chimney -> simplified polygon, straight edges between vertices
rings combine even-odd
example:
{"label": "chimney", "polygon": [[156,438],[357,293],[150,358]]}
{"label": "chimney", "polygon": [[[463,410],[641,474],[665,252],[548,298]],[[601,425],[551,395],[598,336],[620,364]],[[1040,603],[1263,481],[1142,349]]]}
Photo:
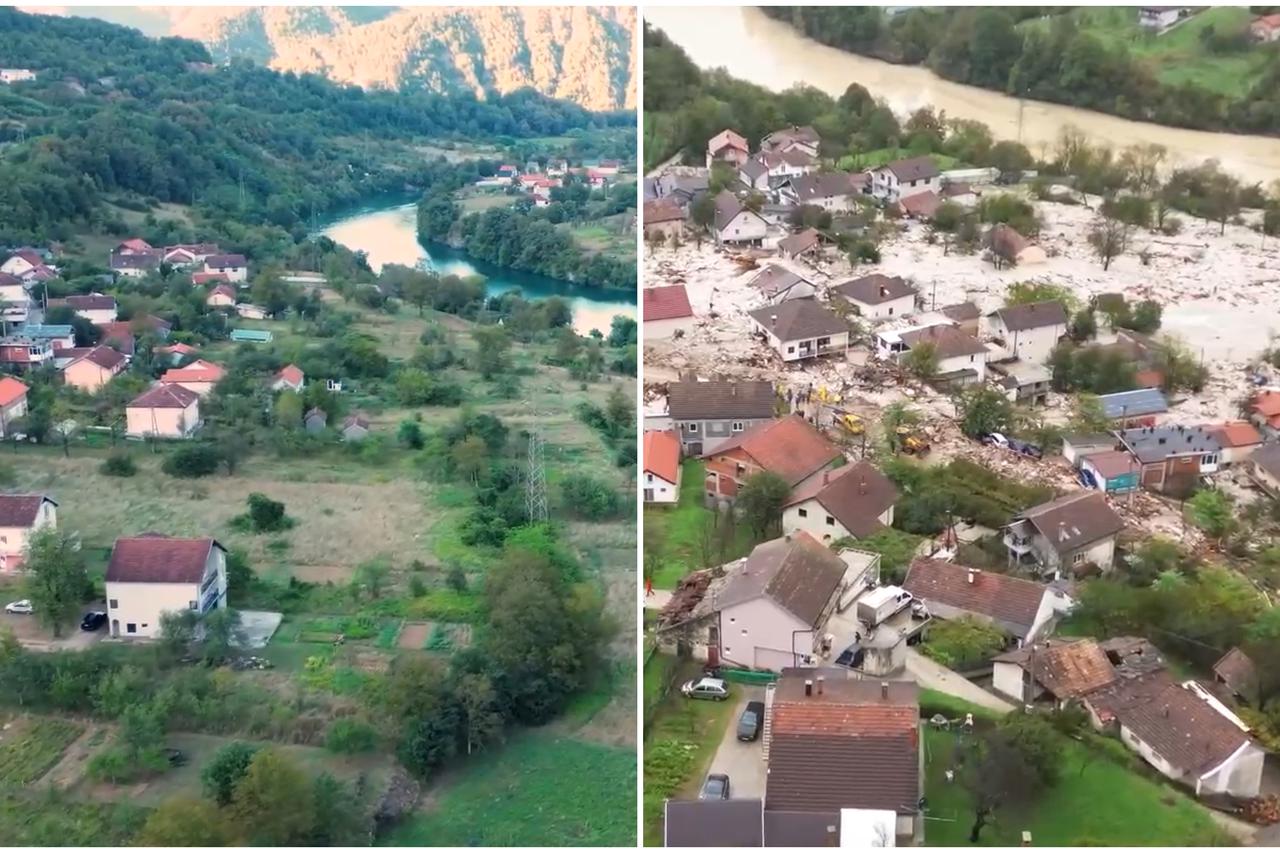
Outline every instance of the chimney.
{"label": "chimney", "polygon": [[826,485],[829,481],[829,469],[823,471],[823,484]]}
{"label": "chimney", "polygon": [[977,570],[969,567],[967,574],[967,581],[970,585],[974,583]]}
{"label": "chimney", "polygon": [[1028,830],[1023,830],[1021,833],[1021,846],[1026,847],[1032,846],[1032,833]]}
{"label": "chimney", "polygon": [[865,477],[860,479],[859,488],[859,494],[864,495],[866,494],[866,482]]}
{"label": "chimney", "polygon": [[778,317],[776,314],[772,314],[771,317],[771,322],[772,326],[776,327]]}
{"label": "chimney", "polygon": [[1070,538],[1066,528],[1065,522],[1061,521],[1060,520],[1058,528],[1058,541],[1063,542]]}
{"label": "chimney", "polygon": [[837,825],[833,824],[826,825],[826,835],[825,846],[830,847],[840,847],[839,830]]}
{"label": "chimney", "polygon": [[883,298],[888,296],[888,288],[882,284],[879,289],[880,291],[880,296]]}
{"label": "chimney", "polygon": [[889,696],[889,685],[887,681],[882,681],[880,685],[881,691],[881,698],[887,700]]}
{"label": "chimney", "polygon": [[820,675],[816,677],[817,694],[821,696],[824,691],[824,687],[825,677]]}
{"label": "chimney", "polygon": [[813,688],[813,681],[809,679],[805,679],[805,693],[806,697],[812,696]]}

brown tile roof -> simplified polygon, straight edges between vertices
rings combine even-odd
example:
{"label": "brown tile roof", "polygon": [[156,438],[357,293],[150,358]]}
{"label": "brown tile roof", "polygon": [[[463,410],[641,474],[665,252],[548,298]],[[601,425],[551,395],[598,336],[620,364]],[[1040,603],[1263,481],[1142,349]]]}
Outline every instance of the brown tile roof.
{"label": "brown tile roof", "polygon": [[890,162],[883,167],[894,174],[900,182],[905,182],[936,177],[940,174],[936,163],[930,154],[922,156]]}
{"label": "brown tile roof", "polygon": [[1118,477],[1130,472],[1136,472],[1139,467],[1131,453],[1124,450],[1117,450],[1113,449],[1089,454],[1083,457],[1083,461],[1086,461],[1105,478]]}
{"label": "brown tile roof", "polygon": [[161,384],[144,392],[129,403],[128,408],[186,408],[200,398],[196,393],[180,385],[172,384]]}
{"label": "brown tile roof", "polygon": [[805,204],[819,199],[852,195],[860,193],[864,180],[861,176],[843,172],[831,172],[833,173],[808,174],[792,179],[791,184],[800,203]]}
{"label": "brown tile roof", "polygon": [[1250,456],[1248,461],[1273,477],[1280,478],[1280,443],[1270,443],[1262,446]]}
{"label": "brown tile roof", "polygon": [[1213,665],[1213,672],[1220,678],[1235,692],[1245,697],[1257,692],[1259,687],[1257,671],[1252,659],[1238,647],[1233,647]]}
{"label": "brown tile roof", "polygon": [[80,310],[100,310],[115,309],[117,305],[115,298],[109,295],[97,294],[88,294],[86,295],[70,295],[61,300],[49,300],[51,304],[62,304]]}
{"label": "brown tile roof", "polygon": [[645,201],[643,208],[643,221],[644,225],[658,224],[673,221],[683,221],[686,217],[686,213],[675,200],[669,197]]}
{"label": "brown tile roof", "polygon": [[1068,320],[1065,308],[1062,303],[1055,301],[1047,301],[1005,307],[998,309],[995,313],[1009,331],[1019,331],[1052,326],[1065,326]]}
{"label": "brown tile roof", "polygon": [[1117,721],[1173,767],[1185,773],[1203,774],[1217,767],[1251,739],[1246,732],[1191,689],[1176,681],[1164,670],[1122,682],[1115,686],[1091,695],[1087,702],[1104,722]]}
{"label": "brown tile roof", "polygon": [[875,305],[909,296],[914,296],[917,292],[916,288],[902,278],[876,273],[847,281],[832,289],[843,296],[863,304]]}
{"label": "brown tile roof", "polygon": [[693,313],[684,284],[677,285],[643,288],[642,293],[642,317],[645,322],[693,317]]}
{"label": "brown tile roof", "polygon": [[643,471],[652,473],[673,484],[677,483],[679,474],[680,442],[673,432],[650,430],[644,433],[643,449],[642,453]]}
{"label": "brown tile roof", "polygon": [[1017,663],[1058,699],[1076,698],[1113,684],[1118,678],[1115,668],[1100,645],[1092,639],[1052,640],[1036,643],[997,657],[995,661]]}
{"label": "brown tile roof", "polygon": [[55,501],[42,495],[18,494],[0,495],[0,527],[9,528],[22,528],[29,527],[34,524],[41,507],[46,500],[57,506]]}
{"label": "brown tile roof", "polygon": [[941,205],[942,199],[935,193],[931,191],[922,193],[917,193],[901,199],[898,203],[902,211],[908,215],[916,217],[929,218],[933,216]]}
{"label": "brown tile roof", "polygon": [[[834,811],[844,808],[880,808],[911,815],[918,811],[920,793],[918,726],[919,711],[916,684],[909,682],[887,682],[887,695],[882,694],[882,685],[874,681],[850,679],[845,671],[829,669],[785,669],[780,677],[772,706],[771,736],[765,801],[767,809],[805,812]],[[814,680],[812,695],[804,696],[804,681]],[[818,676],[822,676],[822,694],[818,694]]]}
{"label": "brown tile roof", "polygon": [[715,603],[718,610],[765,596],[806,624],[816,627],[820,617],[838,588],[848,568],[843,560],[807,533],[801,532],[762,543],[755,547],[747,558],[735,566]]}
{"label": "brown tile roof", "polygon": [[840,449],[796,413],[783,418],[759,424],[739,434],[728,442],[719,446],[712,455],[718,455],[739,448],[754,460],[759,466],[780,476],[791,486],[820,470],[842,455]]}
{"label": "brown tile roof", "polygon": [[750,212],[733,193],[727,190],[723,190],[714,198],[715,208],[714,228],[718,231],[722,230],[737,216],[741,213],[746,212],[758,217],[760,215]]}
{"label": "brown tile roof", "polygon": [[932,344],[938,357],[943,359],[966,355],[986,354],[987,350],[986,346],[973,336],[951,325],[941,324],[901,333],[901,339],[910,347],[926,344]]}
{"label": "brown tile roof", "polygon": [[799,254],[819,244],[821,240],[821,234],[814,228],[808,228],[780,240],[778,244],[778,249],[787,254]]}
{"label": "brown tile roof", "polygon": [[88,361],[106,370],[112,370],[126,361],[126,357],[111,347],[99,345],[91,348],[77,359]]}
{"label": "brown tile roof", "polygon": [[221,269],[230,268],[238,268],[247,266],[247,260],[245,256],[241,254],[220,254],[208,256],[205,260],[205,264],[207,268],[217,268]]}
{"label": "brown tile roof", "polygon": [[811,126],[792,126],[771,132],[762,139],[762,147],[767,148],[781,147],[791,142],[797,142],[815,145],[820,144],[821,139],[816,130]]}
{"label": "brown tile roof", "polygon": [[797,284],[810,282],[795,272],[775,264],[770,264],[750,280],[749,284],[754,287],[759,288],[766,296],[771,297],[786,291]]}
{"label": "brown tile roof", "polygon": [[754,419],[773,418],[777,398],[772,383],[763,380],[738,382],[718,381],[699,382],[686,380],[670,384],[668,392],[668,407],[671,417],[676,420],[696,420],[733,418]]}
{"label": "brown tile roof", "polygon": [[810,299],[794,299],[776,305],[763,307],[750,312],[750,316],[762,327],[769,331],[781,341],[789,341],[848,333],[848,323],[820,304]]}
{"label": "brown tile roof", "polygon": [[1095,491],[1080,491],[1030,508],[1014,516],[1015,521],[1025,519],[1032,524],[1058,553],[1065,554],[1119,533],[1124,529],[1124,522],[1109,505],[1104,495]]}
{"label": "brown tile roof", "polygon": [[762,803],[760,799],[735,799],[725,800],[666,800],[663,827],[663,847],[761,847],[763,843]]}
{"label": "brown tile roof", "polygon": [[927,604],[936,603],[974,614],[988,617],[1018,637],[1024,637],[1032,627],[1044,596],[1048,591],[1047,585],[990,571],[985,571],[919,556],[912,561],[902,587]]}
{"label": "brown tile roof", "polygon": [[898,497],[898,491],[891,481],[868,462],[860,461],[831,472],[830,476],[816,480],[793,492],[785,506],[793,506],[814,499],[856,537],[861,538],[871,535],[883,527],[878,518],[893,506]]}
{"label": "brown tile roof", "polygon": [[972,302],[965,302],[943,307],[938,309],[943,315],[956,322],[961,322],[975,320],[979,319],[981,315],[980,309]]}
{"label": "brown tile roof", "polygon": [[144,534],[137,537],[117,539],[104,577],[107,582],[168,583],[199,583],[203,578],[210,551],[214,547],[222,548],[213,538],[177,538],[154,534]]}

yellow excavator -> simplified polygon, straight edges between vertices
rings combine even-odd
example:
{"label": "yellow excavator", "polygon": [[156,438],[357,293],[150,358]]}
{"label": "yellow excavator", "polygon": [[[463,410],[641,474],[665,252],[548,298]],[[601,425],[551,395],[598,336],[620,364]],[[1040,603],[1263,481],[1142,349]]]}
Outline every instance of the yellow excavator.
{"label": "yellow excavator", "polygon": [[905,454],[922,457],[928,454],[931,448],[926,438],[916,432],[910,427],[905,425],[897,427],[897,443],[900,450]]}

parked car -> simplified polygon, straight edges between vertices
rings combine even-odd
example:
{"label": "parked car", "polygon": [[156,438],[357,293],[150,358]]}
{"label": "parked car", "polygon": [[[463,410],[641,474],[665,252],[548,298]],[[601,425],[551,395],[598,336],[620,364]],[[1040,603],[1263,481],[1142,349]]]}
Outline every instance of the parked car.
{"label": "parked car", "polygon": [[681,691],[687,698],[706,699],[722,701],[728,698],[729,692],[727,685],[722,679],[704,677],[704,678],[688,681],[682,686]]}
{"label": "parked car", "polygon": [[181,750],[173,748],[165,748],[166,757],[170,766],[178,767],[186,765],[188,759],[186,754]]}
{"label": "parked car", "polygon": [[1008,448],[1010,445],[1009,439],[999,432],[992,432],[982,436],[980,440],[984,445]]}
{"label": "parked car", "polygon": [[709,774],[699,794],[699,799],[710,800],[728,800],[730,796],[730,780],[728,775],[722,774]]}
{"label": "parked car", "polygon": [[26,615],[33,614],[34,610],[33,606],[30,601],[25,599],[8,603],[4,609],[6,614],[15,614]]}
{"label": "parked car", "polygon": [[1038,459],[1043,457],[1043,451],[1039,447],[1029,442],[1022,441],[1017,439],[1008,439],[1007,448],[1021,455]]}
{"label": "parked car", "polygon": [[737,725],[737,737],[739,741],[749,742],[757,740],[762,729],[765,711],[764,703],[760,701],[750,701],[746,706],[741,715]]}
{"label": "parked car", "polygon": [[107,623],[107,613],[103,611],[90,611],[84,615],[80,626],[83,631],[90,632],[96,631]]}

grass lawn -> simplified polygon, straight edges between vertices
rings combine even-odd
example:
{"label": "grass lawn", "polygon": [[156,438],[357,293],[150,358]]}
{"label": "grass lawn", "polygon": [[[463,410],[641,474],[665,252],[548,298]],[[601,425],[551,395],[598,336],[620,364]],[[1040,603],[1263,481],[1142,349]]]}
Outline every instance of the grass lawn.
{"label": "grass lawn", "polygon": [[538,731],[518,733],[504,746],[460,764],[435,798],[428,791],[424,812],[402,824],[379,841],[386,846],[628,846],[634,845],[635,750],[608,747]]}
{"label": "grass lawn", "polygon": [[497,193],[477,193],[458,197],[458,204],[466,213],[481,212],[494,208],[509,207],[516,201],[518,197]]}
{"label": "grass lawn", "polygon": [[[1026,812],[1000,813],[983,829],[979,843],[984,846],[1019,846],[1023,829],[1031,832],[1035,846],[1196,846],[1222,844],[1226,840],[1206,809],[1172,787],[1149,778],[1095,747],[1069,740],[1061,781]],[[966,846],[973,819],[972,798],[959,782],[947,783],[944,774],[955,751],[959,735],[926,728],[924,736],[926,751],[926,795],[930,806],[925,835],[928,846]]]}
{"label": "grass lawn", "polygon": [[[907,148],[882,148],[843,157],[837,164],[837,168],[844,170],[853,169],[869,169],[876,168],[892,161],[910,158],[914,156]],[[949,155],[935,153],[930,155],[941,170],[958,168],[963,165],[958,159]]]}
{"label": "grass lawn", "polygon": [[[699,459],[688,459],[682,464],[680,500],[675,507],[646,506],[644,516],[648,542],[660,544],[657,567],[653,575],[654,589],[673,589],[679,580],[691,571],[704,567],[702,536],[705,526],[715,518],[714,513],[703,505],[704,465]],[[746,555],[756,543],[747,525],[738,524],[734,532],[733,542],[723,550],[712,547],[712,563],[727,562]]]}
{"label": "grass lawn", "polygon": [[0,788],[21,788],[37,781],[60,760],[67,748],[84,731],[83,727],[75,723],[59,719],[21,718],[0,735]]}
{"label": "grass lawn", "polygon": [[[662,846],[662,813],[664,800],[674,797],[694,798],[736,707],[733,701],[716,702],[687,699],[677,692],[673,692],[656,709],[644,740],[644,792],[643,796],[644,846]],[[697,664],[692,662],[687,665],[696,672]]]}
{"label": "grass lawn", "polygon": [[673,673],[678,663],[678,659],[671,655],[656,653],[649,658],[644,667],[643,674],[643,687],[644,703],[643,710],[647,714],[652,710],[657,710],[657,706],[664,698],[663,691],[673,678]]}

